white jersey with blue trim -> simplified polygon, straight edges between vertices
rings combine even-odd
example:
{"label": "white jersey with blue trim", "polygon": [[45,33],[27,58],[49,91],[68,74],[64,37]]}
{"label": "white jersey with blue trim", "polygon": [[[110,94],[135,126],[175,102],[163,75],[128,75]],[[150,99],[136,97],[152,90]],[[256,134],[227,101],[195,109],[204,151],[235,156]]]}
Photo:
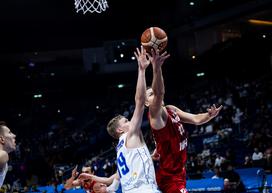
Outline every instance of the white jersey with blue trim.
{"label": "white jersey with blue trim", "polygon": [[117,165],[121,183],[122,189],[122,193],[131,193],[138,192],[142,191],[142,193],[160,193],[156,182],[154,165],[148,149],[145,143],[142,147],[136,148],[128,148],[124,145],[126,144],[127,132],[119,138],[119,142],[117,146]]}
{"label": "white jersey with blue trim", "polygon": [[0,170],[0,188],[2,186],[7,172],[8,170],[8,164],[6,163],[3,169],[2,170],[1,172]]}

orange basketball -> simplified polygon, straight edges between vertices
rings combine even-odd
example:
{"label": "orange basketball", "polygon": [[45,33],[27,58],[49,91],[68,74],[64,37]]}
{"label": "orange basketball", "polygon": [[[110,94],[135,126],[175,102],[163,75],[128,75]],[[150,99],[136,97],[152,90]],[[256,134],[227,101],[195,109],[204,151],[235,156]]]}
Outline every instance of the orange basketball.
{"label": "orange basketball", "polygon": [[141,36],[141,43],[144,48],[150,53],[152,48],[156,50],[159,49],[159,52],[161,52],[166,48],[168,41],[167,35],[164,30],[158,27],[150,27],[143,32]]}

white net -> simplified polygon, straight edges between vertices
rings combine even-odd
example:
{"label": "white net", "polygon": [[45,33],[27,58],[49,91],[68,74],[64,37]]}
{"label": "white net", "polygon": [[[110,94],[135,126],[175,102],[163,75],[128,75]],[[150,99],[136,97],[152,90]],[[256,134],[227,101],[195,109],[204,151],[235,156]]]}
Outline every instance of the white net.
{"label": "white net", "polygon": [[88,12],[95,13],[93,12],[100,13],[108,8],[108,4],[106,0],[75,0],[75,6],[76,12],[78,12],[82,11],[83,13],[84,14]]}

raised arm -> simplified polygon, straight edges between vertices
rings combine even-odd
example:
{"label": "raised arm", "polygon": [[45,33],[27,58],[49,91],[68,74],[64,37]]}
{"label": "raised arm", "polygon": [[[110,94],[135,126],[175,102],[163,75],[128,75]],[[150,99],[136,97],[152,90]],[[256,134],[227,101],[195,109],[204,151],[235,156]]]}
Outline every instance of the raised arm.
{"label": "raised arm", "polygon": [[155,50],[152,50],[152,54],[151,61],[153,70],[153,74],[152,87],[154,97],[152,102],[149,107],[150,114],[151,118],[156,118],[156,117],[161,115],[162,108],[162,104],[165,92],[164,82],[162,72],[162,65],[164,62],[170,55],[165,52],[164,53],[160,55],[158,50],[154,51]]}
{"label": "raised arm", "polygon": [[185,112],[174,106],[171,105],[167,106],[175,110],[180,118],[184,123],[194,124],[197,125],[201,125],[208,122],[209,121],[218,115],[223,106],[222,105],[218,107],[218,108],[214,105],[209,108],[208,108],[206,113],[193,114]]}
{"label": "raised arm", "polygon": [[75,180],[78,174],[77,169],[77,165],[72,171],[71,177],[70,178],[66,180],[64,187],[67,191],[68,190],[74,187],[75,186],[79,186],[80,184],[80,182],[76,180]]}
{"label": "raised arm", "polygon": [[115,193],[118,189],[120,184],[120,180],[118,174],[117,174],[113,180],[112,184],[106,188],[107,193]]}
{"label": "raised arm", "polygon": [[102,183],[108,185],[112,184],[115,178],[118,179],[118,174],[116,171],[116,173],[109,177],[100,177],[95,175],[84,173],[80,174],[78,178],[81,181],[88,179],[93,180],[93,181]]}
{"label": "raised arm", "polygon": [[138,76],[136,89],[135,100],[135,108],[131,121],[131,127],[129,131],[130,136],[135,134],[139,135],[144,111],[144,107],[146,95],[146,86],[145,71],[148,66],[150,62],[147,58],[147,54],[145,49],[142,46],[140,51],[138,47],[134,53],[135,57],[136,56],[138,63]]}

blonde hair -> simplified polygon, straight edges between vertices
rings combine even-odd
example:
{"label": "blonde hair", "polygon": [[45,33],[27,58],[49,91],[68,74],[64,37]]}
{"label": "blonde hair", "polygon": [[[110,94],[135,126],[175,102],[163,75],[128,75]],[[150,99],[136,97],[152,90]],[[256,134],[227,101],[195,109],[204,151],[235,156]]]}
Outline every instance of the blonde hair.
{"label": "blonde hair", "polygon": [[107,130],[109,134],[110,135],[114,138],[117,139],[119,138],[118,134],[116,130],[119,126],[119,120],[124,117],[121,115],[117,115],[116,117],[112,118],[109,122],[107,126]]}

